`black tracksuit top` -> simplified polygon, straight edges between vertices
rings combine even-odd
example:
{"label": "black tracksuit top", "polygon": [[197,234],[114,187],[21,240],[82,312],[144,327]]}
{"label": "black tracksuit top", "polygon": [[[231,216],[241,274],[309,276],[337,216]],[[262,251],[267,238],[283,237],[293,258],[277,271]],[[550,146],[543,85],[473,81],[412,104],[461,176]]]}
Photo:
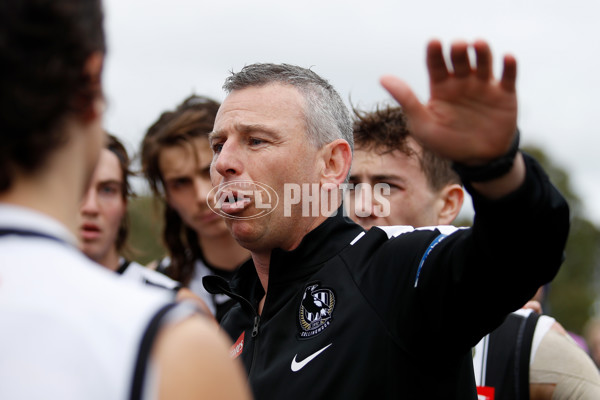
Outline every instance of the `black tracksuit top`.
{"label": "black tracksuit top", "polygon": [[512,194],[495,201],[486,200],[471,190],[476,214],[473,226],[444,236],[445,228],[419,229],[393,236],[375,227],[368,232],[341,215],[341,210],[308,234],[294,251],[272,250],[267,295],[262,314],[258,316],[256,308],[264,293],[251,260],[242,266],[229,284],[220,277],[206,277],[204,283],[209,291],[226,293],[239,301],[220,323],[233,340],[232,354],[241,357],[256,399],[477,399],[470,351],[483,336],[499,325],[508,313],[518,308],[533,296],[539,286],[553,279],[561,264],[569,225],[569,211],[565,200],[551,184],[537,162],[526,156],[527,175],[524,184]]}

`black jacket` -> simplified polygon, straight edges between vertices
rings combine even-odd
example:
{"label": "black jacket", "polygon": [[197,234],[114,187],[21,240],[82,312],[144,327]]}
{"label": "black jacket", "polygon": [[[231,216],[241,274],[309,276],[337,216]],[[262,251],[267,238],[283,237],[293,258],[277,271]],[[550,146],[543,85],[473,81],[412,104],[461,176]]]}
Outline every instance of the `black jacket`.
{"label": "black jacket", "polygon": [[473,227],[444,236],[438,229],[415,230],[390,238],[383,229],[373,228],[357,240],[363,229],[338,213],[305,236],[299,247],[292,251],[273,250],[270,263],[268,295],[261,316],[256,313],[258,302],[265,295],[251,261],[243,265],[229,284],[217,277],[206,277],[204,283],[209,291],[226,293],[240,302],[223,318],[221,325],[235,342],[231,353],[240,356],[249,374],[250,383],[257,399],[365,399],[370,398],[419,399],[477,399],[470,350],[482,337],[500,324],[509,312],[518,308],[534,295],[537,288],[554,277],[561,263],[569,225],[568,206],[536,162],[526,157],[527,173],[525,182],[517,191],[497,201],[490,201],[472,193],[476,215]]}

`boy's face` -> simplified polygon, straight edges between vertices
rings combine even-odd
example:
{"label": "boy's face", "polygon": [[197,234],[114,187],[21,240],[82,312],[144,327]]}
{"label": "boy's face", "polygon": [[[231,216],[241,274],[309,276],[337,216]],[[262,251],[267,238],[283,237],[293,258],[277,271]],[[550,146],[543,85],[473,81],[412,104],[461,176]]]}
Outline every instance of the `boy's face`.
{"label": "boy's face", "polygon": [[[350,179],[350,184],[368,184],[361,189],[349,192],[349,215],[356,222],[368,230],[373,226],[408,225],[416,227],[438,225],[438,210],[443,204],[438,193],[431,188],[419,162],[420,148],[412,139],[408,138],[410,147],[418,152],[408,155],[398,150],[381,155],[375,151],[369,151],[357,148],[354,153]],[[383,184],[389,186],[389,194],[385,194],[374,185]],[[382,215],[375,215],[382,213],[384,200],[389,202],[389,210]]]}
{"label": "boy's face", "polygon": [[81,250],[90,258],[101,263],[109,253],[116,254],[116,241],[121,221],[125,217],[127,204],[123,191],[123,180],[122,171],[119,160],[115,154],[107,149],[102,149],[98,163],[92,177],[91,183],[85,195],[80,208],[80,215],[79,236]]}

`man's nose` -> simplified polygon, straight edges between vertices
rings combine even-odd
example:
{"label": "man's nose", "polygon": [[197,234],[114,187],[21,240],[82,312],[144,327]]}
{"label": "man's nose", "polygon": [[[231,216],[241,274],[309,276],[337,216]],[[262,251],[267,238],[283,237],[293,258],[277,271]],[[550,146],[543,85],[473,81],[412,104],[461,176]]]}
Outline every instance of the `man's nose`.
{"label": "man's nose", "polygon": [[227,140],[222,146],[218,154],[217,152],[216,158],[213,162],[213,167],[221,176],[226,177],[238,175],[242,172],[243,168],[242,153],[241,147],[231,140]]}
{"label": "man's nose", "polygon": [[86,193],[82,201],[80,208],[80,213],[83,215],[93,215],[98,213],[98,206],[97,195],[96,191],[91,187]]}

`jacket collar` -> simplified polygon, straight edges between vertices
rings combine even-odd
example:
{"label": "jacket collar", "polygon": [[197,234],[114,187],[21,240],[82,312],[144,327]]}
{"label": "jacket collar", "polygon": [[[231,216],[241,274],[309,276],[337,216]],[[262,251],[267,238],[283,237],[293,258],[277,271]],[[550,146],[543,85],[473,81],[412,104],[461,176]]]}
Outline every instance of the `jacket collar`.
{"label": "jacket collar", "polygon": [[[335,214],[328,218],[304,237],[298,247],[291,251],[287,251],[277,248],[272,250],[269,271],[269,290],[275,286],[285,285],[303,278],[309,277],[322,267],[325,262],[334,257],[355,238],[364,231],[361,227],[343,215],[343,204]],[[251,294],[254,290],[258,280],[253,262],[250,260],[241,266],[231,282],[232,289],[247,298],[252,298]]]}

